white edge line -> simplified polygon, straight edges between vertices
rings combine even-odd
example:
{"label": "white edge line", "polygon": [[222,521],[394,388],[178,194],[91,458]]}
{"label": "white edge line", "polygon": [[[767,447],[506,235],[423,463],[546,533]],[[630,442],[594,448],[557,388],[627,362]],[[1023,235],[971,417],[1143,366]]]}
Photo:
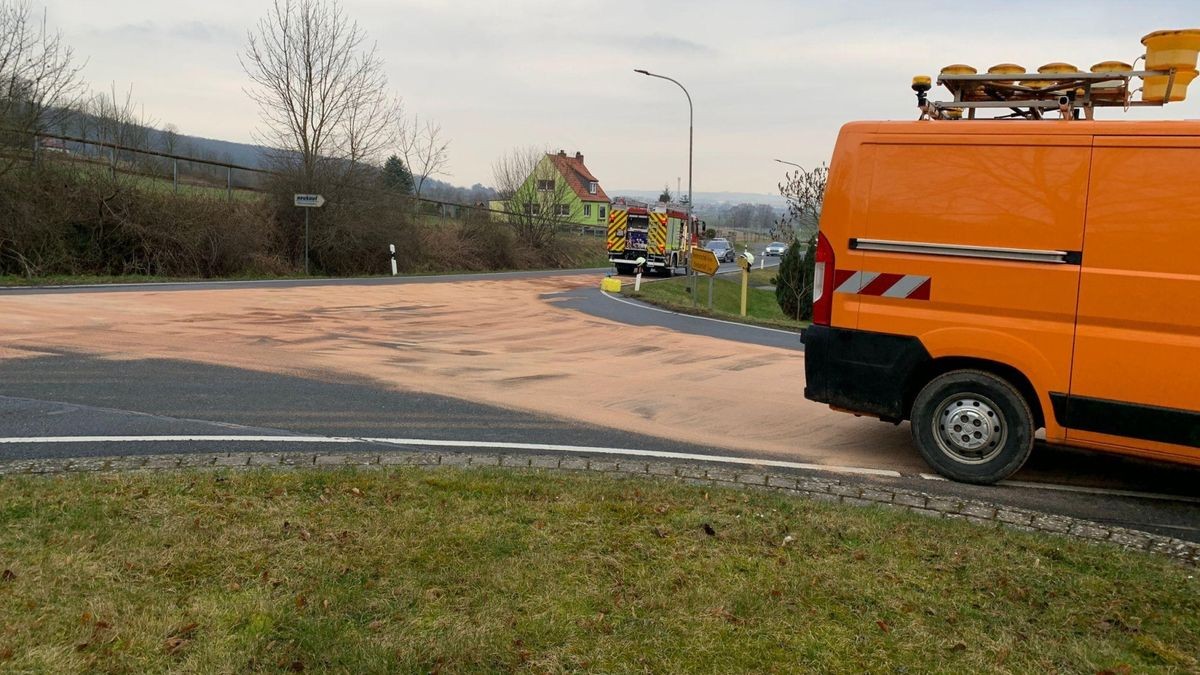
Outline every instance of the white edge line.
{"label": "white edge line", "polygon": [[[14,437],[0,438],[0,444],[135,443],[182,442],[308,443],[335,444],[377,443],[402,446],[480,448],[551,451],[659,458],[795,469],[820,472],[903,478],[899,471],[738,457],[622,448],[486,441],[471,441],[377,437],[367,437],[216,435],[164,435],[159,436],[92,436]],[[997,485],[1013,487],[1087,494],[1096,494],[1192,503],[1200,503],[1200,498],[1178,495],[1023,481],[1001,481]],[[944,477],[934,474],[920,473],[922,480],[945,481]]]}
{"label": "white edge line", "polygon": [[443,447],[473,447],[503,449],[542,450],[579,453],[589,453],[628,456],[637,456],[775,467],[839,473],[893,477],[902,477],[898,471],[831,465],[825,465],[753,458],[619,448],[526,443],[458,441],[388,438],[364,438],[365,441],[390,444]]}
{"label": "white edge line", "polygon": [[730,325],[750,328],[795,336],[799,339],[799,332],[775,329],[744,323],[723,320],[677,312],[630,301],[625,299],[616,297],[606,291],[601,290],[602,294],[612,300],[633,306],[641,309],[674,315],[693,319],[716,322]]}
{"label": "white edge line", "polygon": [[448,447],[535,450],[647,457],[773,467],[835,473],[891,477],[902,477],[898,471],[855,467],[849,467],[729,456],[590,446],[502,442],[370,437],[275,436],[225,435],[175,435],[171,436],[89,436],[21,437],[0,438],[0,444],[128,443],[183,442],[230,442],[265,443],[276,442],[338,444],[369,443],[425,447]]}

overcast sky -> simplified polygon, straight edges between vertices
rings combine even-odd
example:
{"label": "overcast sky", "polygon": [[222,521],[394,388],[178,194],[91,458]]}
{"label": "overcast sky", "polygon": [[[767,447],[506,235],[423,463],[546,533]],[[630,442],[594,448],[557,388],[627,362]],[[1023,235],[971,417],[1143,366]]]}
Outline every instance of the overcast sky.
{"label": "overcast sky", "polygon": [[[936,74],[942,65],[960,62],[983,68],[1007,60],[1033,69],[1048,61],[1068,61],[1084,69],[1101,60],[1131,60],[1142,53],[1140,37],[1154,29],[1200,27],[1198,1],[1084,2],[1063,1],[836,2],[724,0],[656,1],[507,0],[503,2],[420,0],[344,0],[343,5],[379,45],[393,91],[404,98],[408,109],[438,120],[452,141],[448,181],[458,184],[492,183],[491,164],[512,147],[535,145],[584,152],[588,166],[608,189],[653,189],[687,179],[687,104],[682,92],[668,82],[633,74],[636,67],[672,76],[687,85],[695,104],[694,190],[772,193],[785,168],[773,158],[811,165],[828,159],[840,123],[856,119],[910,119],[916,116],[909,84],[914,73]],[[247,81],[237,59],[249,29],[268,9],[268,0],[34,0],[49,10],[49,20],[87,62],[85,75],[94,89],[132,87],[147,116],[159,124],[174,123],[186,134],[249,142],[259,121],[256,108],[242,90]],[[1198,118],[1198,102],[1194,101],[1132,113],[1128,117]],[[1118,111],[1103,111],[1104,117],[1125,117]]]}

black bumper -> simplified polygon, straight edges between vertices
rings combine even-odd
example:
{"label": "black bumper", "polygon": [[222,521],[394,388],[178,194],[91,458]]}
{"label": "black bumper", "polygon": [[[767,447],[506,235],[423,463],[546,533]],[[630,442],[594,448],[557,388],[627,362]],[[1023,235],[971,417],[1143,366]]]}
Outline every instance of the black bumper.
{"label": "black bumper", "polygon": [[918,338],[822,326],[811,326],[803,331],[802,340],[805,346],[806,382],[805,395],[808,399],[852,411],[876,416],[889,421],[899,422],[907,417],[910,393],[909,384],[916,373],[930,364],[932,359]]}

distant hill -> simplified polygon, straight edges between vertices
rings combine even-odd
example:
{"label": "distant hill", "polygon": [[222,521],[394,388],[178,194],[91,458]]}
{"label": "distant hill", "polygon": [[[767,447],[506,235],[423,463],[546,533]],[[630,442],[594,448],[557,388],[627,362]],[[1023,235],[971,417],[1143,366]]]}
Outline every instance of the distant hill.
{"label": "distant hill", "polygon": [[[781,208],[786,207],[786,200],[777,194],[730,192],[695,192],[694,197],[697,208],[708,205],[737,204],[764,204]],[[657,190],[616,189],[611,190],[606,188],[606,192],[613,196],[623,196],[651,202],[656,201],[661,193],[661,189]]]}

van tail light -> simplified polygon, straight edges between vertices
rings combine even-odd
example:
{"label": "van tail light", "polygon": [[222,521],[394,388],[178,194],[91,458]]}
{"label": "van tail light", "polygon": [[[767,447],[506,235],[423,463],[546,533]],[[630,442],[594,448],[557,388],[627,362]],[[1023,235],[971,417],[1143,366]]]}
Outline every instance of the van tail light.
{"label": "van tail light", "polygon": [[818,236],[814,269],[813,292],[813,316],[812,320],[813,324],[828,326],[831,322],[833,287],[835,275],[835,256],[832,247],[824,234],[819,232]]}

